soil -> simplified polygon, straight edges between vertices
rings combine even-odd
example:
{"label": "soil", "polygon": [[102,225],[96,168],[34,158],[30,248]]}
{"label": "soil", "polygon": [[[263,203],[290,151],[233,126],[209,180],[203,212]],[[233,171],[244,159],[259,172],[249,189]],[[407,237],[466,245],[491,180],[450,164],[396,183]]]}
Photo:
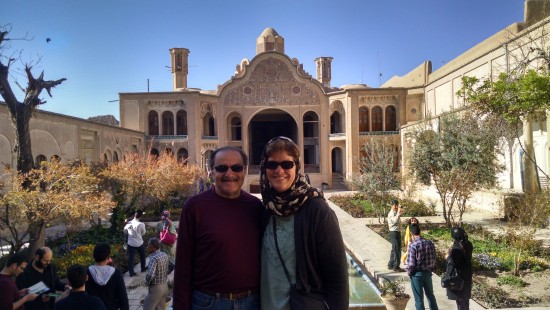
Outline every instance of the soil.
{"label": "soil", "polygon": [[[474,282],[484,281],[492,288],[496,288],[503,291],[499,302],[504,303],[503,307],[550,307],[550,269],[537,272],[524,272],[519,276],[526,284],[523,288],[507,285],[498,285],[497,278],[502,276],[513,275],[509,272],[478,271],[474,274]],[[496,308],[482,300],[474,298],[478,303],[487,308]]]}

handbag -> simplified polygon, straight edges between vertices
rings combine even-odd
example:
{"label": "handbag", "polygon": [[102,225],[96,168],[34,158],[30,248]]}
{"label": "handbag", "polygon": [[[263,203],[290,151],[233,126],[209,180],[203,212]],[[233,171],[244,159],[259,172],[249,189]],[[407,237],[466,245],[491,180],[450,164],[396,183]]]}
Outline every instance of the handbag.
{"label": "handbag", "polygon": [[168,245],[172,245],[176,242],[177,236],[177,235],[172,233],[170,230],[170,226],[166,227],[164,227],[160,232],[160,243]]}
{"label": "handbag", "polygon": [[276,221],[275,217],[272,217],[274,239],[277,253],[280,260],[286,276],[290,286],[290,298],[289,298],[291,310],[325,310],[329,309],[323,295],[311,292],[307,294],[301,292],[297,290],[296,285],[291,283],[290,276],[279,249],[277,238],[276,229]]}
{"label": "handbag", "polygon": [[441,284],[443,288],[446,288],[453,291],[459,291],[463,290],[464,285],[464,281],[460,275],[458,274],[457,270],[453,265],[453,268],[449,274],[446,273],[441,279]]}

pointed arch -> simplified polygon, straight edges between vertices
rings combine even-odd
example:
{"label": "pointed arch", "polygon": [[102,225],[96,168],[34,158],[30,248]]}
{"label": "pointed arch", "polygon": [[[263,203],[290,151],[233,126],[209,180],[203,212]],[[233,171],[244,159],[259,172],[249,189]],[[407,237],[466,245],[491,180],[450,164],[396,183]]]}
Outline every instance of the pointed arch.
{"label": "pointed arch", "polygon": [[159,135],[159,126],[158,113],[155,111],[150,111],[148,115],[148,131],[149,135]]}
{"label": "pointed arch", "polygon": [[363,106],[359,108],[359,132],[368,132],[370,131],[369,124],[369,110],[367,107]]}
{"label": "pointed arch", "polygon": [[373,107],[371,112],[372,112],[371,118],[372,120],[371,124],[372,128],[372,131],[375,132],[383,131],[383,112],[381,107],[380,106],[377,106]]}
{"label": "pointed arch", "polygon": [[396,108],[393,106],[387,106],[385,110],[385,131],[396,131],[397,129],[397,125]]}
{"label": "pointed arch", "polygon": [[162,113],[162,135],[174,135],[174,120],[173,113],[170,111],[166,111]]}
{"label": "pointed arch", "polygon": [[179,110],[176,115],[176,135],[187,135],[188,130],[187,119],[187,112],[184,110]]}

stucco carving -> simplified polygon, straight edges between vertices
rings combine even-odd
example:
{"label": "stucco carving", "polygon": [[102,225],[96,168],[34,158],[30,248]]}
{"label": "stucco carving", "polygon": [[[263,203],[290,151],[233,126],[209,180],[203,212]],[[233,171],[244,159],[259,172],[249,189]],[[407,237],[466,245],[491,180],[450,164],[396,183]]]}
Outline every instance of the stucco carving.
{"label": "stucco carving", "polygon": [[210,103],[201,103],[201,120],[207,113],[211,113],[212,115],[212,117],[216,118],[216,113],[215,106],[214,106]]}
{"label": "stucco carving", "polygon": [[250,74],[250,79],[245,83],[236,85],[228,91],[224,99],[224,105],[299,105],[320,104],[319,94],[306,84],[295,79],[287,64],[281,60],[271,57],[260,62]]}
{"label": "stucco carving", "polygon": [[201,147],[201,151],[203,150],[205,151],[210,150],[214,150],[218,148],[217,143],[203,143]]}
{"label": "stucco carving", "polygon": [[345,114],[345,109],[341,101],[339,100],[337,100],[330,103],[330,113],[331,113],[335,111],[341,112],[339,113],[343,115]]}
{"label": "stucco carving", "polygon": [[362,104],[396,104],[396,106],[399,102],[399,100],[398,96],[394,95],[384,95],[376,96],[378,95],[374,95],[370,96],[360,96],[359,99],[359,103]]}
{"label": "stucco carving", "polygon": [[151,100],[147,101],[147,106],[150,108],[163,108],[176,107],[180,107],[185,108],[185,104],[183,100],[164,100],[161,99],[157,100]]}

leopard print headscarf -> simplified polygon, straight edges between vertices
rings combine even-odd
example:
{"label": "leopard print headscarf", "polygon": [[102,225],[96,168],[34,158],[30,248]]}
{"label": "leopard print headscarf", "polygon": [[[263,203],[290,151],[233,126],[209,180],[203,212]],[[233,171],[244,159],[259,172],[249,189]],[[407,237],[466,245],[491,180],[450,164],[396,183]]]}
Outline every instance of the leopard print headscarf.
{"label": "leopard print headscarf", "polygon": [[280,136],[272,139],[267,144],[263,151],[260,166],[260,186],[262,198],[265,206],[273,213],[280,216],[289,216],[295,213],[309,198],[318,197],[323,197],[323,194],[321,190],[310,186],[305,176],[300,173],[300,168],[299,159],[295,157],[296,171],[296,177],[291,187],[286,191],[282,193],[276,192],[271,186],[267,178],[265,164],[268,158],[266,151],[269,145],[277,140],[285,140],[295,144],[290,138]]}

